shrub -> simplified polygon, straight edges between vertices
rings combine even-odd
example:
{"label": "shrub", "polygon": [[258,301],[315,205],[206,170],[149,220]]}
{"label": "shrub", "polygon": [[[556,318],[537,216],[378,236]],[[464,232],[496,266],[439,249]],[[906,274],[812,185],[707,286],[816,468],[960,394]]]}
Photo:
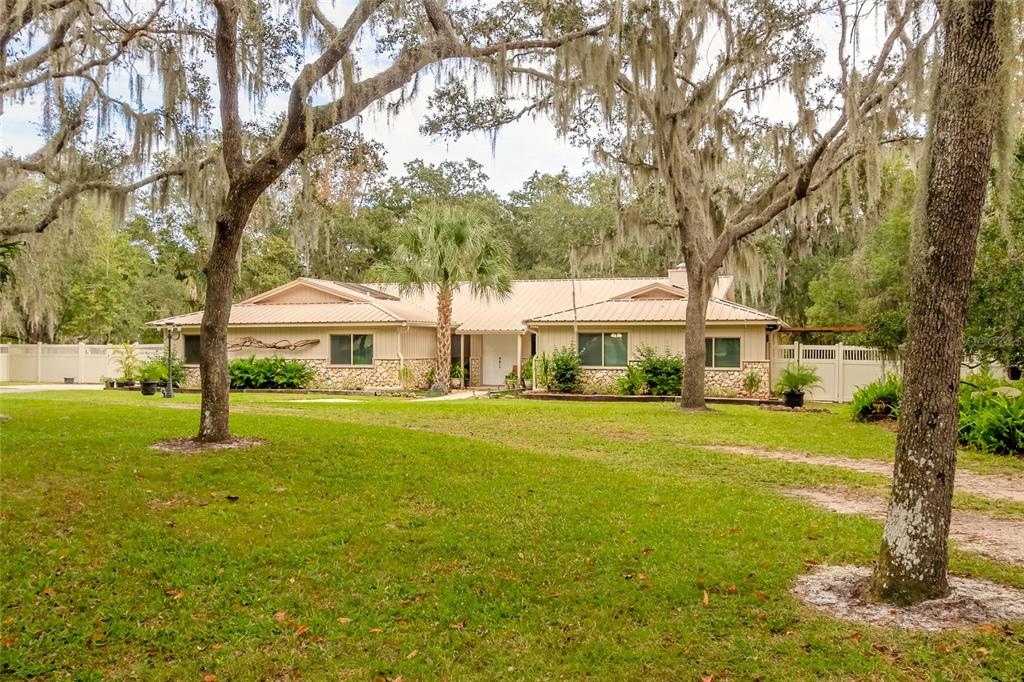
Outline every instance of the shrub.
{"label": "shrub", "polygon": [[[166,385],[167,381],[167,362],[165,357],[159,356],[154,356],[142,364],[139,368],[138,373],[141,381],[154,381],[161,385]],[[184,370],[181,362],[174,358],[171,369],[173,386],[178,387],[182,385],[184,378]]]}
{"label": "shrub", "polygon": [[582,364],[578,353],[574,346],[560,347],[554,351],[547,369],[549,378],[548,383],[550,390],[568,393],[579,393],[582,387]]}
{"label": "shrub", "polygon": [[756,370],[752,369],[745,373],[743,381],[743,387],[745,392],[749,395],[754,395],[760,390],[763,380],[761,373]]}
{"label": "shrub", "polygon": [[651,346],[643,346],[638,349],[635,360],[627,367],[626,374],[616,382],[616,388],[619,393],[629,395],[649,394],[654,395],[678,395],[681,391],[683,368],[683,358],[674,354],[659,355]]}
{"label": "shrub", "polygon": [[801,393],[821,385],[821,378],[812,366],[791,364],[782,370],[775,388],[776,393]]}
{"label": "shrub", "polygon": [[958,438],[961,444],[985,452],[996,454],[1024,454],[1024,397],[1018,389],[1006,384],[990,389],[979,389],[967,384],[962,384],[959,399]]}
{"label": "shrub", "polygon": [[251,357],[246,359],[236,359],[229,364],[230,384],[231,388],[303,388],[313,380],[313,372],[303,362],[276,357],[260,358]]}
{"label": "shrub", "polygon": [[899,376],[889,373],[873,382],[858,388],[854,394],[850,408],[854,421],[870,421],[886,419],[897,419],[899,412],[899,408],[902,392],[902,381]]}

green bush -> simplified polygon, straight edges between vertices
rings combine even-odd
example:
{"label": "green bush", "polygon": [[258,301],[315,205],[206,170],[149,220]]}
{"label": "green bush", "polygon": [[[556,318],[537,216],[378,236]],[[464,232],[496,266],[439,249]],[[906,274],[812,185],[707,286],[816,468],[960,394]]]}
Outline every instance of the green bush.
{"label": "green bush", "polygon": [[1007,384],[988,389],[981,389],[962,383],[959,400],[958,438],[961,444],[987,453],[1018,455],[1024,454],[1024,397],[1019,390]]}
{"label": "green bush", "polygon": [[230,386],[235,389],[254,388],[304,388],[313,380],[313,372],[302,362],[277,357],[260,358],[251,357],[232,361],[229,366]]}
{"label": "green bush", "polygon": [[616,389],[620,394],[631,395],[649,394],[654,395],[677,395],[681,392],[683,369],[683,358],[673,354],[659,355],[655,349],[649,346],[643,346],[638,349],[635,360],[627,367],[626,374],[616,382]]}
{"label": "green bush", "polygon": [[[154,356],[140,365],[138,369],[138,374],[141,381],[154,381],[161,385],[166,385],[167,379],[167,362],[166,357],[160,356]],[[179,360],[174,359],[171,367],[173,387],[178,387],[182,385],[184,378],[184,370],[182,364]]]}
{"label": "green bush", "polygon": [[582,363],[575,346],[557,348],[553,353],[550,360],[547,364],[548,388],[553,391],[568,393],[579,393],[582,388]]}
{"label": "green bush", "polygon": [[749,395],[755,395],[760,389],[763,382],[763,378],[760,372],[754,369],[751,369],[745,373],[743,383],[744,391]]}
{"label": "green bush", "polygon": [[886,419],[897,419],[899,412],[899,408],[902,391],[902,381],[899,376],[889,373],[877,380],[859,388],[855,391],[850,408],[854,421],[870,421]]}

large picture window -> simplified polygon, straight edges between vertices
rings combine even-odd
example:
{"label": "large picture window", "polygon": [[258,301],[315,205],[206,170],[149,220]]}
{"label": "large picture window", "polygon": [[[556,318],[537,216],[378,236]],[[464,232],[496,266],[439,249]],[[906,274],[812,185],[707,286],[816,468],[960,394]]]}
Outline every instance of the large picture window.
{"label": "large picture window", "polygon": [[373,336],[369,334],[342,334],[330,336],[330,364],[335,365],[373,365]]}
{"label": "large picture window", "polygon": [[604,332],[600,333],[579,333],[578,338],[578,346],[583,366],[626,367],[628,360],[628,334],[621,332]]}
{"label": "large picture window", "polygon": [[184,343],[184,364],[191,365],[196,365],[200,363],[200,339],[199,335],[183,335]]}
{"label": "large picture window", "polygon": [[740,338],[705,338],[706,349],[705,364],[706,368],[715,368],[736,369],[741,367],[740,350]]}

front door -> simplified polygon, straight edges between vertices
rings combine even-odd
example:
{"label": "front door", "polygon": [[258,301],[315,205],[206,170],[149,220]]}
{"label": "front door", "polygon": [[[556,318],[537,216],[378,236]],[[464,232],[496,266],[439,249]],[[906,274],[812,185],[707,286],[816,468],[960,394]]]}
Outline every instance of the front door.
{"label": "front door", "polygon": [[517,337],[513,334],[506,335],[483,335],[482,340],[482,381],[485,386],[500,386],[505,384],[505,376],[512,371],[517,362],[516,356],[517,350]]}

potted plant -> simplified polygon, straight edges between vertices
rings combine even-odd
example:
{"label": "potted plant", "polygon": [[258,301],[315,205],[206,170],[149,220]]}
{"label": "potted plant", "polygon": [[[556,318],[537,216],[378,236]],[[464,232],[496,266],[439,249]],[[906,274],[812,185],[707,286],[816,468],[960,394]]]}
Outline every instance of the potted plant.
{"label": "potted plant", "polygon": [[116,383],[114,379],[107,377],[101,377],[101,381],[107,389],[111,389],[115,387]]}
{"label": "potted plant", "polygon": [[117,386],[133,387],[137,377],[139,366],[139,359],[137,353],[135,344],[124,343],[114,351],[115,362],[120,370],[120,377],[117,381]]}
{"label": "potted plant", "polygon": [[803,407],[805,391],[817,387],[821,387],[821,378],[813,368],[805,365],[791,364],[783,369],[775,388],[776,393],[782,393],[786,407],[793,408]]}
{"label": "potted plant", "polygon": [[157,387],[161,382],[166,380],[166,369],[159,358],[153,358],[142,365],[139,370],[139,374],[141,382],[141,389],[142,395],[155,395]]}
{"label": "potted plant", "polygon": [[520,381],[517,370],[517,366],[513,366],[513,369],[506,375],[505,379],[506,387],[511,390],[511,389],[515,389],[520,387]]}
{"label": "potted plant", "polygon": [[460,364],[453,364],[450,370],[451,388],[460,389],[463,387],[463,383],[465,372],[464,367]]}

